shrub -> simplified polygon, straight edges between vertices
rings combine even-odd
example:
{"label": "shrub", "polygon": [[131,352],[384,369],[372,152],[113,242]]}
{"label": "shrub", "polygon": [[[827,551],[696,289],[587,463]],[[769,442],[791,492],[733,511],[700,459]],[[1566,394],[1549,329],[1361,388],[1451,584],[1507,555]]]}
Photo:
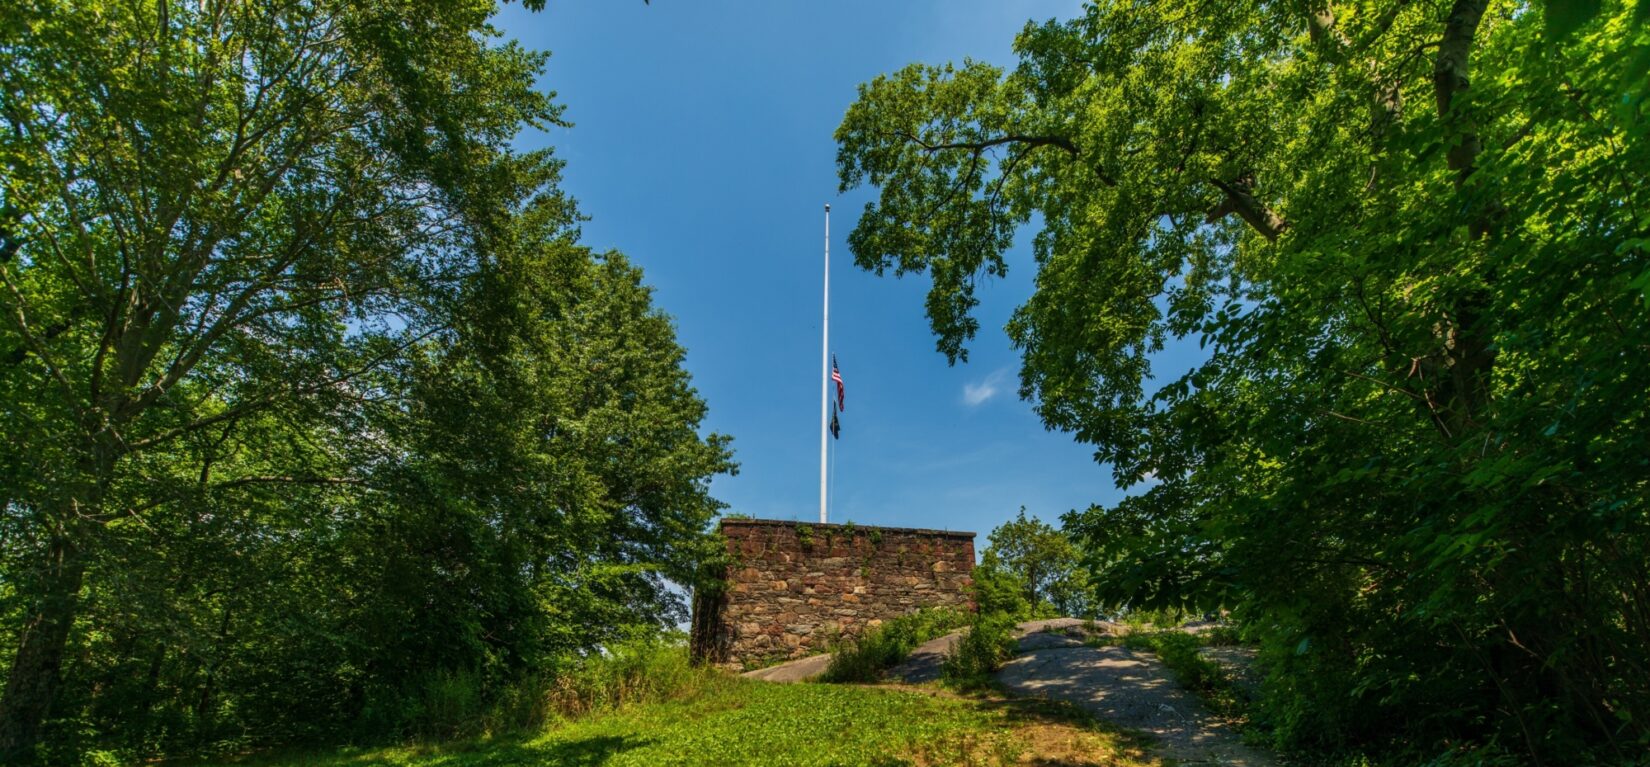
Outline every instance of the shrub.
{"label": "shrub", "polygon": [[401,690],[381,690],[370,696],[356,727],[358,737],[369,741],[384,738],[432,741],[537,730],[558,719],[568,719],[636,704],[678,699],[696,694],[717,672],[692,666],[683,637],[674,634],[663,637],[645,637],[616,643],[603,650],[503,684],[489,684],[484,674],[468,670],[439,670],[421,674]]}
{"label": "shrub", "polygon": [[1124,644],[1130,648],[1147,650],[1155,653],[1159,658],[1176,676],[1181,685],[1194,691],[1208,691],[1226,683],[1226,677],[1218,665],[1202,656],[1198,651],[1204,644],[1199,638],[1190,634],[1172,631],[1148,633],[1131,633],[1125,637]]}
{"label": "shrub", "polygon": [[1246,696],[1220,665],[1203,656],[1199,649],[1208,644],[1213,644],[1208,637],[1200,637],[1177,631],[1159,631],[1155,632],[1134,632],[1125,636],[1123,642],[1128,648],[1150,650],[1174,673],[1180,685],[1195,693],[1211,708],[1224,716],[1242,719],[1247,715],[1243,701]]}
{"label": "shrub", "polygon": [[418,737],[428,739],[448,739],[476,734],[483,725],[484,696],[482,674],[469,670],[439,670],[421,676],[406,713],[410,721],[412,732]]}
{"label": "shrub", "polygon": [[603,653],[586,657],[571,670],[556,676],[544,694],[546,712],[552,717],[576,717],[599,711],[612,710],[635,704],[680,699],[695,694],[715,672],[693,666],[680,635],[666,638],[646,638],[616,644]]}
{"label": "shrub", "polygon": [[1016,643],[1014,633],[1015,621],[1013,616],[999,613],[979,615],[942,663],[942,678],[953,686],[966,689],[989,686],[991,674],[1013,656]]}
{"label": "shrub", "polygon": [[411,674],[405,683],[397,687],[378,687],[369,691],[366,701],[354,724],[356,738],[370,742],[384,738],[397,739],[440,740],[477,735],[485,730],[485,681],[482,674],[470,669],[435,669]]}
{"label": "shrub", "polygon": [[843,640],[832,643],[833,656],[830,664],[820,679],[825,682],[845,682],[868,683],[878,681],[886,670],[902,661],[921,643],[943,635],[966,623],[966,616],[959,611],[943,608],[925,608],[916,612],[898,617],[864,633],[857,639]]}
{"label": "shrub", "polygon": [[1209,629],[1203,633],[1203,643],[1212,646],[1231,646],[1247,644],[1244,632],[1239,627],[1231,625],[1219,625]]}
{"label": "shrub", "polygon": [[1157,608],[1155,609],[1131,609],[1121,616],[1121,622],[1134,632],[1175,628],[1184,624],[1193,617],[1192,613],[1182,608]]}
{"label": "shrub", "polygon": [[981,561],[971,572],[973,595],[978,613],[982,615],[1004,615],[1015,620],[1028,619],[1033,613],[1032,607],[1026,598],[1024,581],[1003,565],[994,552],[988,549],[982,557]]}

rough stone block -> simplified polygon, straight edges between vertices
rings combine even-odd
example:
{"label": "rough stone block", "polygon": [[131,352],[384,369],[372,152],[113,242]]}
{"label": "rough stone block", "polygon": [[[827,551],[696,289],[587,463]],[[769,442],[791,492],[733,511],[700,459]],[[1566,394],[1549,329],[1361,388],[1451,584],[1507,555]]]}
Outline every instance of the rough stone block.
{"label": "rough stone block", "polygon": [[[860,528],[850,531],[842,526],[760,520],[723,520],[722,532],[731,553],[742,555],[739,566],[729,569],[726,597],[713,608],[713,619],[693,621],[720,637],[719,642],[703,643],[724,654],[708,659],[729,667],[776,657],[799,657],[822,650],[834,636],[852,637],[873,626],[922,607],[968,604],[969,572],[974,562],[973,534],[896,528]],[[878,544],[871,544],[869,530],[877,530]]]}

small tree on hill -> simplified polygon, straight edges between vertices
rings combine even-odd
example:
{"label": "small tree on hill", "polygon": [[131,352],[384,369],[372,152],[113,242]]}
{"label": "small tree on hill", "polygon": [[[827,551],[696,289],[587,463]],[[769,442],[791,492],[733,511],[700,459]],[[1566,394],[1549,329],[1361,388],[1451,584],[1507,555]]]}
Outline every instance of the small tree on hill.
{"label": "small tree on hill", "polygon": [[990,545],[987,553],[993,555],[1021,582],[1024,596],[1034,610],[1046,606],[1053,611],[1066,616],[1088,616],[1092,611],[1092,601],[1089,597],[1086,577],[1080,567],[1079,550],[1064,532],[1033,517],[1028,519],[1023,505],[1015,518],[997,527],[988,537]]}

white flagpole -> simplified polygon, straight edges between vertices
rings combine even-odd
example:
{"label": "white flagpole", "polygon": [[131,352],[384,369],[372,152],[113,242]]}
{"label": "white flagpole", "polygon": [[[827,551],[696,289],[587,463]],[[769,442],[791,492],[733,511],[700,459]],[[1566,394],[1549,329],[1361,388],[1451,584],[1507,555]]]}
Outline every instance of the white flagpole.
{"label": "white flagpole", "polygon": [[822,351],[822,382],[825,396],[821,399],[822,419],[821,438],[820,509],[820,523],[827,522],[827,459],[829,420],[829,406],[831,391],[829,340],[829,220],[830,204],[825,204],[824,272],[824,297]]}

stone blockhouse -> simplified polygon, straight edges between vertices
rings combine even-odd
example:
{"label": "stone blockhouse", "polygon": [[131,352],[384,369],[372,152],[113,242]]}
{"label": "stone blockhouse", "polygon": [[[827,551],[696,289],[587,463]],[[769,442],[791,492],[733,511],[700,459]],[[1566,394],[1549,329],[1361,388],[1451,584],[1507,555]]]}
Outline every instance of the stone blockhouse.
{"label": "stone blockhouse", "polygon": [[730,561],[718,584],[700,588],[694,599],[691,644],[695,658],[729,668],[749,667],[823,651],[834,638],[854,636],[885,621],[925,607],[970,607],[970,573],[974,564],[974,533],[915,529],[725,518],[720,525]]}

